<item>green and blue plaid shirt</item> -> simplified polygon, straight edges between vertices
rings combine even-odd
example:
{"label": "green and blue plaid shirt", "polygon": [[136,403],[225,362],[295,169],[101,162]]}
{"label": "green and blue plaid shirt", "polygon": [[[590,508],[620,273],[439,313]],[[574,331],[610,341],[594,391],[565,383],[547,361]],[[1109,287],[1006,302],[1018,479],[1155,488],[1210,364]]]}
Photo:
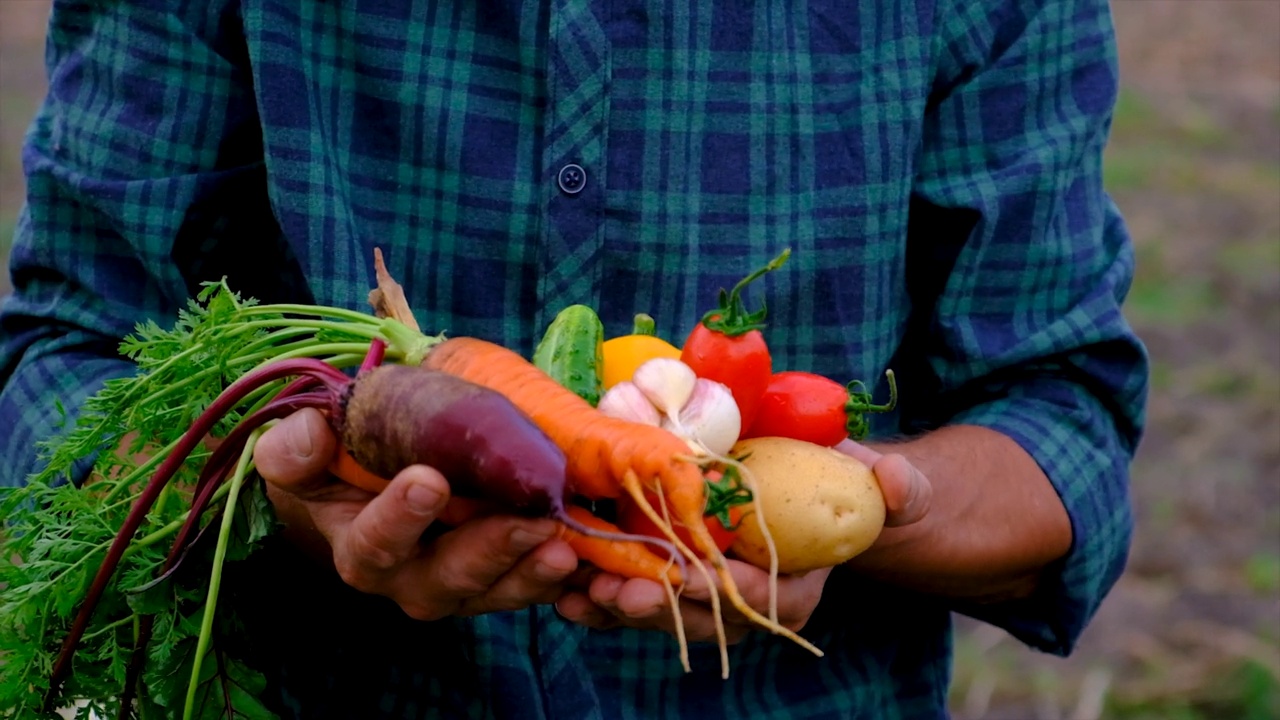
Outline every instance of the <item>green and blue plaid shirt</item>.
{"label": "green and blue plaid shirt", "polygon": [[56,428],[55,399],[72,410],[107,377],[130,372],[115,346],[142,319],[167,323],[200,281],[222,277],[258,299],[364,307],[373,246],[382,246],[427,329],[490,338],[526,353],[556,310],[579,301],[598,308],[610,335],[625,332],[637,310],[653,314],[661,334],[678,341],[723,288],[790,246],[792,261],[752,287],[751,298],[767,298],[775,366],[873,380],[893,366],[903,394],[899,412],[876,419],[876,433],[912,433],[953,421],[986,425],[1011,435],[1038,460],[1060,493],[1074,525],[1074,547],[1032,600],[964,609],[836,572],[806,633],[828,653],[818,660],[784,640],[755,636],[731,649],[733,676],[722,682],[714,648],[694,648],[694,674],[682,674],[671,637],[632,631],[590,632],[559,620],[548,608],[423,625],[282,560],[242,595],[281,710],[299,717],[394,718],[858,717],[879,720],[944,717],[950,668],[950,610],[969,611],[1045,651],[1067,653],[1123,567],[1132,526],[1127,501],[1128,464],[1141,432],[1147,360],[1119,311],[1134,268],[1129,237],[1101,185],[1101,155],[1118,84],[1111,23],[1105,0],[808,0],[608,0],[457,2],[446,0],[70,0],[56,3],[49,40],[50,92],[24,147],[29,196],[11,259],[14,290],[0,317],[0,482],[19,484],[35,465],[34,444]]}

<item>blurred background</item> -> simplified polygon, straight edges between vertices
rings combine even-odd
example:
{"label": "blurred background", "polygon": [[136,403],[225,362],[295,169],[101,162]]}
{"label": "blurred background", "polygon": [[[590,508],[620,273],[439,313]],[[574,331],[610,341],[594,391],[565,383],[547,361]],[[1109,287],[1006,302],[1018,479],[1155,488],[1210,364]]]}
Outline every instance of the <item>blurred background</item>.
{"label": "blurred background", "polygon": [[[1135,240],[1139,267],[1126,311],[1152,352],[1154,371],[1148,433],[1134,467],[1133,490],[1139,526],[1128,569],[1072,657],[1065,660],[1030,652],[999,631],[961,619],[952,703],[957,720],[1199,720],[1280,718],[1280,0],[1114,0],[1123,88],[1108,154],[1107,184],[1126,218]],[[5,258],[23,196],[19,144],[44,89],[43,38],[49,0],[0,0],[0,258]],[[9,290],[7,272],[0,275],[0,296]]]}

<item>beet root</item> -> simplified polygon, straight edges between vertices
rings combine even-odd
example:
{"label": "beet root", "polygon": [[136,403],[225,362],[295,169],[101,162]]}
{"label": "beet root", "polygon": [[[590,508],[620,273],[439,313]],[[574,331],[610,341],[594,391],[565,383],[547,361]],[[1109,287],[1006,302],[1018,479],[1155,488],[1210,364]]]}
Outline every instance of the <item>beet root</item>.
{"label": "beet root", "polygon": [[410,465],[425,464],[442,472],[456,495],[488,499],[523,515],[561,517],[564,513],[566,486],[566,459],[561,449],[502,394],[442,372],[414,366],[384,365],[359,374],[347,391],[334,424],[351,456],[366,469],[388,479]]}

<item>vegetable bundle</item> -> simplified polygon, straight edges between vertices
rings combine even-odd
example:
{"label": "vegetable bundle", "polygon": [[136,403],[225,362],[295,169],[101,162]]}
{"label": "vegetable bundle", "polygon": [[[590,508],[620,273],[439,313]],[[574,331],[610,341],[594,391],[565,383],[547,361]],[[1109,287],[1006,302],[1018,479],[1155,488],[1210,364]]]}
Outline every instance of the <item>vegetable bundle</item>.
{"label": "vegetable bundle", "polygon": [[[310,305],[258,305],[219,283],[206,286],[170,330],[141,325],[121,348],[139,367],[137,375],[108,382],[84,407],[73,429],[44,446],[48,463],[25,487],[5,493],[0,508],[9,523],[0,541],[0,717],[42,717],[79,700],[79,717],[272,717],[259,700],[264,679],[222,642],[235,628],[235,610],[217,605],[225,564],[250,556],[276,525],[251,459],[256,439],[271,423],[302,408],[317,408],[327,417],[344,446],[330,467],[340,479],[376,492],[403,467],[422,462],[440,469],[458,496],[480,498],[496,511],[554,518],[580,557],[608,571],[663,582],[672,605],[689,572],[718,575],[725,600],[762,627],[821,655],[820,649],[777,623],[775,602],[767,617],[746,605],[728,572],[725,553],[748,524],[762,552],[738,554],[777,575],[779,560],[751,458],[733,451],[740,441],[808,426],[804,396],[775,379],[761,332],[763,313],[747,314],[740,293],[749,281],[783,263],[786,254],[723,296],[679,349],[656,337],[641,321],[633,335],[607,340],[591,308],[572,306],[558,315],[531,360],[479,338],[425,336],[377,256],[380,287],[371,294],[377,314]],[[842,419],[885,408],[837,385],[844,394]],[[92,475],[82,488],[64,482],[87,457],[96,457]],[[616,518],[593,515],[582,500],[617,504]],[[722,674],[728,674],[721,628]]]}

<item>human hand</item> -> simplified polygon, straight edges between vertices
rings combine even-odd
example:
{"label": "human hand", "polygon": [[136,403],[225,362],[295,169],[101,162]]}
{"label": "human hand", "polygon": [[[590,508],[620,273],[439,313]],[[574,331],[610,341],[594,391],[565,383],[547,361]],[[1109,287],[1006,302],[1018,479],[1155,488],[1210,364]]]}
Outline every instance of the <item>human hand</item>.
{"label": "human hand", "polygon": [[[657,630],[675,634],[676,628],[666,593],[660,584],[644,579],[626,579],[609,573],[596,573],[584,587],[577,587],[565,593],[556,603],[556,610],[568,620],[593,629],[607,629],[622,627]],[[777,586],[778,623],[796,632],[807,623],[819,602],[830,567],[795,576],[779,576]],[[678,600],[686,638],[691,642],[715,641],[716,635],[709,588],[701,573],[694,571],[691,565],[689,580]],[[765,616],[769,613],[769,573],[745,562],[729,559],[727,566],[743,598],[750,607]],[[758,625],[738,613],[723,596],[720,604],[728,643],[737,643]],[[721,585],[713,570],[708,567],[718,593]]]}
{"label": "human hand", "polygon": [[932,486],[927,478],[903,455],[891,452],[885,453],[846,438],[836,445],[835,449],[858,460],[871,469],[880,487],[886,506],[885,527],[899,527],[917,523],[925,517],[931,504]]}
{"label": "human hand", "polygon": [[[574,622],[597,629],[604,629],[622,626],[675,632],[674,620],[665,592],[660,585],[647,580],[627,579],[601,572],[593,576],[585,587],[572,589],[558,600],[556,606],[561,615]],[[901,454],[883,453],[870,447],[847,440],[836,446],[837,450],[853,457],[871,468],[879,483],[886,502],[886,527],[901,527],[919,522],[928,513],[932,488],[926,477]],[[778,583],[778,610],[780,623],[792,630],[799,630],[808,621],[821,597],[823,586],[832,569],[826,568],[800,575],[780,577]],[[691,641],[714,639],[714,624],[706,584],[699,573],[691,573],[690,581],[681,597],[680,606],[686,634]],[[768,572],[746,563],[730,559],[730,570],[747,603],[764,615],[768,609]],[[722,602],[727,636],[731,643],[739,641],[755,626],[735,611],[729,603]]]}
{"label": "human hand", "polygon": [[[412,466],[400,472],[380,494],[369,493],[330,476],[326,469],[337,448],[337,441],[320,412],[308,408],[286,418],[262,435],[254,451],[254,461],[290,540],[312,556],[333,566],[345,582],[360,591],[390,597],[407,615],[420,620],[511,610],[552,601],[561,595],[563,581],[577,566],[576,555],[564,541],[553,538],[557,527],[552,520],[493,515],[463,520],[450,500],[449,484],[440,473],[426,466]],[[458,524],[425,543],[422,536],[434,523],[449,524]]]}

